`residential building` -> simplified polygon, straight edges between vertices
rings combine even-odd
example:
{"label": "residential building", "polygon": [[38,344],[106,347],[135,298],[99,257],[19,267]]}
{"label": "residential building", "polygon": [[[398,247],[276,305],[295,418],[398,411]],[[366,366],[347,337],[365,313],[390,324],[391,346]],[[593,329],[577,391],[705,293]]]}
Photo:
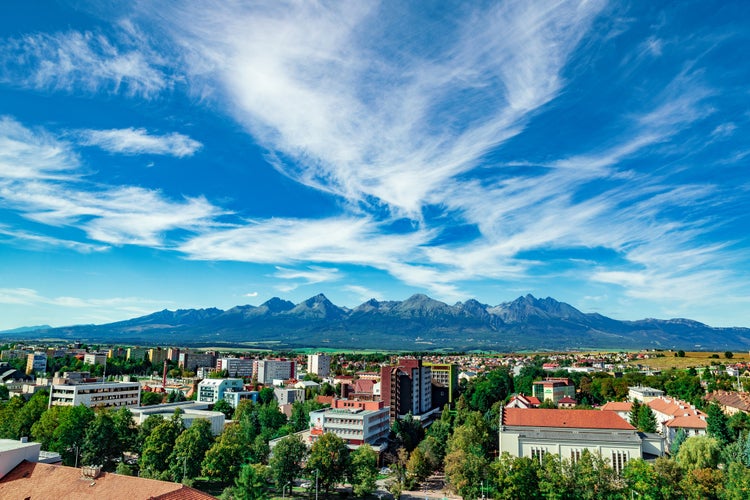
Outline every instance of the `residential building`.
{"label": "residential building", "polygon": [[198,402],[214,404],[224,398],[225,392],[240,391],[244,391],[243,379],[233,378],[227,379],[203,379],[198,385],[198,393],[197,400]]}
{"label": "residential building", "polygon": [[6,361],[14,359],[19,359],[27,357],[30,352],[29,350],[21,349],[13,349],[11,350],[3,350],[0,354],[0,360]]}
{"label": "residential building", "polygon": [[381,398],[385,406],[390,408],[390,417],[392,421],[411,413],[415,418],[427,420],[432,414],[435,409],[432,405],[432,384],[431,367],[423,365],[421,360],[413,358],[398,358],[398,366],[387,366],[381,367]]}
{"label": "residential building", "polygon": [[268,359],[257,361],[257,382],[267,385],[272,384],[274,380],[286,380],[295,378],[296,374],[295,366],[295,362],[291,360],[279,359]]}
{"label": "residential building", "polygon": [[66,406],[76,406],[82,404],[88,407],[134,407],[140,404],[141,385],[137,382],[106,382],[102,383],[83,383],[51,384],[49,406],[55,405]]}
{"label": "residential building", "polygon": [[629,387],[628,399],[631,401],[638,401],[642,403],[647,403],[654,399],[659,398],[664,396],[664,391],[648,387],[636,386],[638,387]]}
{"label": "residential building", "polygon": [[390,425],[389,410],[382,401],[357,401],[334,398],[331,408],[323,409],[310,412],[310,445],[325,433],[330,432],[342,438],[350,449],[355,449],[365,443],[370,445],[378,451],[383,451],[387,446],[387,438],[390,431]]}
{"label": "residential building", "polygon": [[730,415],[730,416],[740,412],[746,413],[750,413],[750,394],[744,392],[730,391],[716,391],[706,395],[705,399],[710,402],[714,402],[720,406],[725,414]]}
{"label": "residential building", "polygon": [[537,397],[531,396],[526,396],[523,394],[514,394],[506,406],[506,408],[538,408],[541,403]]}
{"label": "residential building", "polygon": [[616,413],[619,417],[632,424],[635,422],[630,422],[630,414],[632,407],[632,402],[607,402],[599,409],[602,411],[612,411]]}
{"label": "residential building", "polygon": [[160,348],[152,348],[148,350],[148,358],[152,366],[162,365],[167,358],[167,350]]}
{"label": "residential building", "polygon": [[178,348],[169,348],[167,351],[167,359],[171,362],[178,362],[179,355],[180,353],[180,349]]}
{"label": "residential building", "polygon": [[180,352],[178,356],[178,366],[186,370],[195,372],[200,367],[215,367],[217,357],[212,353],[207,352],[205,353],[190,351],[186,351],[184,352]]}
{"label": "residential building", "polygon": [[295,402],[303,402],[305,398],[305,392],[303,389],[289,388],[278,388],[274,388],[274,396],[280,406],[288,404],[292,404]]}
{"label": "residential building", "polygon": [[326,354],[312,354],[307,356],[307,372],[321,377],[325,377],[329,376],[330,372],[331,357]]}
{"label": "residential building", "polygon": [[243,377],[250,378],[253,376],[254,364],[254,360],[242,358],[221,358],[217,360],[216,368],[219,372],[226,370],[229,377]]}
{"label": "residential building", "polygon": [[138,347],[129,347],[127,351],[126,359],[136,361],[141,361],[147,358],[148,353],[147,349]]}
{"label": "residential building", "polygon": [[237,408],[237,407],[242,400],[250,400],[257,403],[259,392],[257,391],[250,391],[242,390],[240,391],[225,391],[223,397],[233,408]]}
{"label": "residential building", "polygon": [[45,353],[37,352],[27,354],[26,374],[29,375],[46,372],[47,359],[47,355]]}
{"label": "residential building", "polygon": [[106,365],[107,353],[88,353],[84,355],[83,363],[87,364],[92,366],[98,364],[102,365]]}
{"label": "residential building", "polygon": [[563,397],[567,397],[575,399],[575,385],[569,378],[547,378],[540,381],[534,381],[532,389],[533,395],[541,401],[552,401],[556,406]]}
{"label": "residential building", "polygon": [[423,363],[425,366],[430,367],[433,381],[448,389],[448,403],[453,404],[458,395],[458,367],[453,364]]}
{"label": "residential building", "polygon": [[664,454],[664,440],[660,435],[640,433],[631,425],[612,412],[604,412],[596,410],[548,409],[501,408],[499,439],[500,452],[506,452],[515,457],[528,457],[541,461],[545,454],[554,453],[574,461],[579,460],[583,450],[599,453],[602,457],[609,460],[616,472],[621,472],[628,460],[638,458],[653,458]]}

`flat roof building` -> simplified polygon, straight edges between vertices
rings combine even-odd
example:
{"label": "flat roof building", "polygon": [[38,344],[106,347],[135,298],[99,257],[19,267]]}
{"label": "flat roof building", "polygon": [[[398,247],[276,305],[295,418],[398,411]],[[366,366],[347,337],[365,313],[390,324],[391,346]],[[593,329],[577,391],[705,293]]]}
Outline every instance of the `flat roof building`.
{"label": "flat roof building", "polygon": [[98,407],[137,407],[140,403],[141,385],[137,382],[107,382],[101,383],[57,384],[51,384],[49,406],[57,405],[62,406],[77,406],[81,404],[91,408]]}

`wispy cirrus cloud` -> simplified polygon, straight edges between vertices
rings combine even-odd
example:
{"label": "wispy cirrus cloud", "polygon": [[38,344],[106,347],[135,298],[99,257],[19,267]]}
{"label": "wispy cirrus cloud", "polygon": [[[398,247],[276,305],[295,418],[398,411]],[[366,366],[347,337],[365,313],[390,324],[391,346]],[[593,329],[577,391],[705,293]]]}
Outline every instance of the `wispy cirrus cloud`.
{"label": "wispy cirrus cloud", "polygon": [[0,206],[17,212],[25,218],[47,225],[75,227],[85,232],[89,239],[113,245],[135,244],[144,246],[161,247],[166,244],[166,233],[175,230],[197,231],[213,223],[215,218],[225,213],[201,196],[175,200],[167,198],[160,191],[133,186],[107,185],[87,183],[79,161],[70,144],[56,138],[46,131],[31,131],[12,119],[0,120],[0,144],[10,145],[0,153]]}
{"label": "wispy cirrus cloud", "polygon": [[97,130],[82,130],[77,132],[81,144],[87,146],[95,146],[112,153],[131,155],[149,154],[154,155],[167,155],[181,158],[191,156],[202,147],[201,143],[183,134],[174,132],[169,134],[161,135],[150,134],[145,128],[130,128],[121,129]]}
{"label": "wispy cirrus cloud", "polygon": [[217,2],[196,12],[189,3],[169,11],[170,33],[182,47],[192,79],[223,90],[229,111],[270,150],[277,153],[275,167],[299,182],[340,195],[352,201],[381,203],[417,218],[427,195],[449,179],[476,166],[480,155],[522,130],[529,114],[554,98],[564,82],[561,72],[571,53],[603,6],[600,1],[550,5],[505,2],[486,10],[471,11],[467,17],[415,36],[441,42],[427,53],[418,41],[398,48],[383,46],[383,33],[398,34],[408,29],[421,14],[418,7],[402,9],[401,16],[381,15],[390,7],[371,4],[301,4],[271,3],[242,6]]}
{"label": "wispy cirrus cloud", "polygon": [[101,33],[75,31],[52,33],[37,33],[0,40],[0,82],[12,85],[47,90],[96,92],[100,91],[151,98],[171,85],[170,76],[165,73],[166,62],[164,57],[143,44],[143,39],[126,30],[120,30],[121,39],[114,42]]}
{"label": "wispy cirrus cloud", "polygon": [[276,271],[273,276],[276,278],[291,281],[289,283],[277,285],[277,289],[283,292],[289,292],[303,285],[311,285],[333,281],[340,279],[341,275],[338,269],[318,266],[309,266],[303,269],[291,269],[276,266]]}

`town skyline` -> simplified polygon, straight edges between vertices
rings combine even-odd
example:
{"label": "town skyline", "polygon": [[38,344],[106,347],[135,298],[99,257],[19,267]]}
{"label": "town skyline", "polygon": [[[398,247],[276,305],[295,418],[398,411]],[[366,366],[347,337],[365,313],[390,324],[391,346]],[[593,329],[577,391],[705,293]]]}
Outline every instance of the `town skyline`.
{"label": "town skyline", "polygon": [[0,25],[0,331],[26,326],[100,324],[133,318],[161,310],[258,305],[275,296],[298,302],[322,292],[336,304],[353,307],[367,300],[402,300],[418,292],[450,304],[471,299],[494,305],[528,294],[556,299],[618,320],[688,318],[713,326],[750,326],[748,170],[746,89],[750,83],[750,67],[743,63],[750,13],[744,1],[656,5],[596,1],[551,5],[541,2],[440,3],[436,6],[394,2],[360,4],[183,2],[110,4],[64,1],[39,7],[11,0]]}

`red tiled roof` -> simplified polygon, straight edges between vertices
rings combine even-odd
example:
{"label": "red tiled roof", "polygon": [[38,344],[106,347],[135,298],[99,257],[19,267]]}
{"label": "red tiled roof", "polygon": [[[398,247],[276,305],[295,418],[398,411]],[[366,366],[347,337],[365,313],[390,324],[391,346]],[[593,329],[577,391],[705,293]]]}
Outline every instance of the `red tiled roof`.
{"label": "red tiled roof", "polygon": [[550,409],[504,408],[503,413],[503,425],[529,427],[556,427],[590,429],[609,429],[634,430],[636,429],[613,412],[603,412],[596,410]]}
{"label": "red tiled roof", "polygon": [[689,404],[679,400],[661,397],[663,398],[656,398],[648,402],[647,405],[653,410],[662,414],[670,416],[685,416],[690,415],[707,416],[704,412],[693,408]]}
{"label": "red tiled roof", "polygon": [[707,422],[699,417],[694,415],[689,416],[682,416],[676,417],[664,423],[665,426],[672,428],[707,429]]}
{"label": "red tiled roof", "polygon": [[606,411],[617,411],[621,412],[625,411],[629,412],[632,408],[632,402],[606,402],[599,410]]}
{"label": "red tiled roof", "polygon": [[112,499],[145,500],[157,499],[164,500],[202,500],[216,498],[182,484],[108,473],[103,473],[95,479],[82,478],[81,469],[71,467],[23,461],[0,480],[0,498],[14,499],[30,498],[63,500],[94,499]]}

